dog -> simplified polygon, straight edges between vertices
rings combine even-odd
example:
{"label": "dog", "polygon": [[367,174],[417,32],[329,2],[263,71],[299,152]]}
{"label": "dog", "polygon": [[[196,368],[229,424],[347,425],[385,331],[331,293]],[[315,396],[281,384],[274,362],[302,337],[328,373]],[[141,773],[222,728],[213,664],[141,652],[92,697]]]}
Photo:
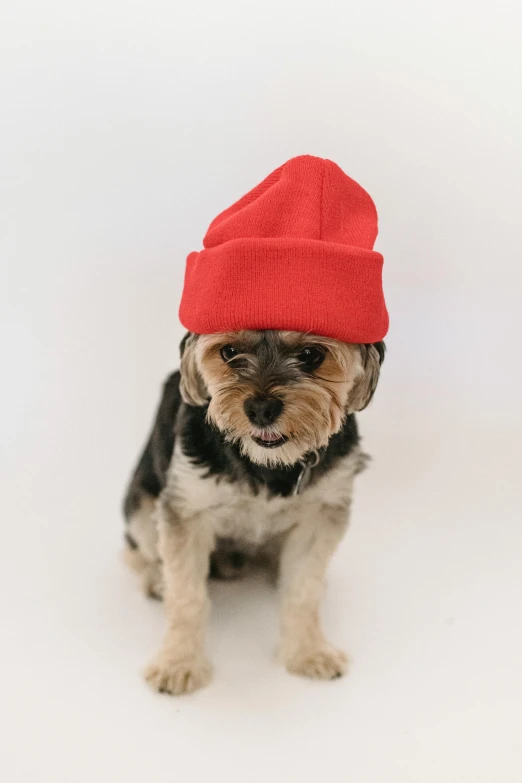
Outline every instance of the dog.
{"label": "dog", "polygon": [[363,469],[366,459],[360,448],[355,413],[364,409],[374,394],[385,352],[385,343],[351,344],[298,331],[246,331],[206,334],[187,333],[181,344],[181,367],[166,380],[153,428],[131,481],[124,503],[126,522],[126,559],[140,574],[145,594],[164,599],[168,628],[162,647],[144,675],[154,690],[179,695],[209,684],[212,670],[205,653],[205,629],[209,612],[207,576],[231,578],[241,576],[253,561],[269,563],[277,569],[280,594],[281,655],[288,672],[320,679],[339,678],[347,668],[347,656],[325,639],[320,622],[320,604],[327,565],[347,529],[355,474]]}

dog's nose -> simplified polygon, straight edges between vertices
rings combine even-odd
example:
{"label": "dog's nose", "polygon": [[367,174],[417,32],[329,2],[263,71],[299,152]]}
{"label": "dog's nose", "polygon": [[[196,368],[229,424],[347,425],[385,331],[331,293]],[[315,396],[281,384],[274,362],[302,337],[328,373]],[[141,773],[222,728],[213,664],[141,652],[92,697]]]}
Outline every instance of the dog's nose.
{"label": "dog's nose", "polygon": [[247,416],[251,423],[259,427],[266,427],[274,423],[274,422],[281,413],[283,409],[283,402],[278,398],[258,395],[248,398],[244,404],[244,409]]}

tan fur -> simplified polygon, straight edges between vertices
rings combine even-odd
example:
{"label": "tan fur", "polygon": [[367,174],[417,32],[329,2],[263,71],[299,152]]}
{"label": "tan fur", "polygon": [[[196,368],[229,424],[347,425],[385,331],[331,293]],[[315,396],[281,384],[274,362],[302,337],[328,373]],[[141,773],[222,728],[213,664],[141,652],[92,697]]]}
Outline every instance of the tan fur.
{"label": "tan fur", "polygon": [[187,339],[181,359],[181,375],[180,390],[182,398],[187,404],[195,406],[204,405],[208,400],[208,393],[200,373],[197,366],[195,349],[198,339],[198,335],[190,334]]}
{"label": "tan fur", "polygon": [[140,552],[149,563],[155,562],[158,556],[157,535],[156,525],[150,525],[150,520],[155,517],[157,504],[157,500],[150,495],[143,493],[140,502],[139,508],[133,513],[128,521],[128,532],[137,545]]}
{"label": "tan fur", "polygon": [[353,412],[360,411],[367,407],[371,399],[376,388],[380,372],[380,358],[377,349],[372,345],[358,345],[360,351],[362,366],[361,372],[354,385],[350,395],[349,406],[349,412]]}
{"label": "tan fur", "polygon": [[137,545],[137,549],[125,548],[124,557],[128,565],[141,575],[142,585],[145,594],[153,598],[161,598],[163,591],[161,566],[159,562],[158,549],[158,539],[156,521],[156,511],[157,503],[156,499],[147,494],[143,494],[139,508],[132,514],[128,521],[128,533]]}
{"label": "tan fur", "polygon": [[148,598],[162,599],[163,594],[163,580],[161,562],[158,560],[151,562],[145,558],[139,549],[132,549],[127,546],[123,552],[123,558],[126,564],[133,570],[141,576],[141,583],[143,591]]}

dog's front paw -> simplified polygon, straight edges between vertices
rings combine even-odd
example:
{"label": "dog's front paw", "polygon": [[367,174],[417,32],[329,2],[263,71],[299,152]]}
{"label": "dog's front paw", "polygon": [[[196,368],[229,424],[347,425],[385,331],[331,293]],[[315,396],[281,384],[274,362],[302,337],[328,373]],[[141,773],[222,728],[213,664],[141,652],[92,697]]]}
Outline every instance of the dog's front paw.
{"label": "dog's front paw", "polygon": [[309,677],[316,679],[333,679],[341,677],[346,671],[348,666],[348,657],[344,652],[333,647],[326,643],[316,648],[308,649],[304,649],[284,658],[287,670],[291,673]]}
{"label": "dog's front paw", "polygon": [[145,672],[145,678],[154,689],[161,693],[169,693],[175,695],[180,695],[192,692],[209,684],[212,676],[212,670],[210,664],[203,656],[178,658],[173,653],[164,651],[159,653],[155,660],[148,666]]}

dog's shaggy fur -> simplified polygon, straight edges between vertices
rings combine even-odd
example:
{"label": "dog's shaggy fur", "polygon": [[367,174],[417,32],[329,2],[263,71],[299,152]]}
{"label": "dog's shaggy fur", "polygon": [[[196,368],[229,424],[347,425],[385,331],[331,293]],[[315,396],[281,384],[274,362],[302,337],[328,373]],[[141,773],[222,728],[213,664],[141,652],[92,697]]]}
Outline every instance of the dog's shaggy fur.
{"label": "dog's shaggy fur", "polygon": [[205,335],[186,334],[181,346],[181,373],[175,372],[165,384],[154,427],[135,472],[125,500],[127,560],[141,575],[146,594],[164,598],[168,624],[167,634],[159,654],[147,670],[146,677],[155,689],[181,695],[209,683],[212,672],[204,652],[205,626],[209,608],[206,583],[208,574],[229,578],[241,575],[251,561],[259,560],[277,566],[281,593],[281,654],[288,671],[319,678],[339,677],[348,663],[345,654],[328,643],[321,630],[319,608],[326,567],[347,527],[353,480],[364,464],[354,413],[367,406],[375,390],[384,353],[384,344],[354,345],[312,335],[283,331],[245,332]]}

